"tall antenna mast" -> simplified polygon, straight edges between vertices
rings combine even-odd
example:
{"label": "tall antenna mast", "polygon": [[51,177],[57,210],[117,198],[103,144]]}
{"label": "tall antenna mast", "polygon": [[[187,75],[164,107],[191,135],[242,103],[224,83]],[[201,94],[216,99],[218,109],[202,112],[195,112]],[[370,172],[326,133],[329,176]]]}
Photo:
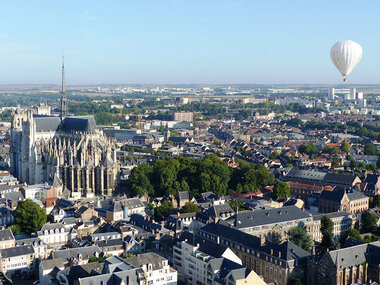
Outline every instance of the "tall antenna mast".
{"label": "tall antenna mast", "polygon": [[62,77],[61,96],[61,110],[60,117],[62,121],[68,114],[68,104],[66,94],[65,78],[64,73],[64,54],[62,54]]}

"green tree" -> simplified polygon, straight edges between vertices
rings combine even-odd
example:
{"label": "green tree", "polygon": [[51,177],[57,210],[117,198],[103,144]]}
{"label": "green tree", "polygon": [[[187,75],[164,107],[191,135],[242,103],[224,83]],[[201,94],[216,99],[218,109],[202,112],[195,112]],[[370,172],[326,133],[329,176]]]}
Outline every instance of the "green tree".
{"label": "green tree", "polygon": [[339,166],[340,162],[338,156],[336,155],[334,155],[331,164],[332,162],[332,167],[334,168]]}
{"label": "green tree", "polygon": [[348,152],[352,149],[351,148],[348,142],[342,142],[341,147],[340,145],[340,150],[343,152]]}
{"label": "green tree", "polygon": [[129,179],[130,185],[131,185],[131,189],[134,195],[146,195],[144,194],[152,195],[154,194],[154,190],[153,186],[150,181],[151,181],[152,173],[153,173],[153,169],[149,164],[145,163],[143,163],[132,169]]}
{"label": "green tree", "polygon": [[357,164],[356,160],[352,159],[351,158],[349,166],[351,170],[354,170],[358,168],[358,164]]}
{"label": "green tree", "polygon": [[14,235],[17,235],[21,233],[21,228],[18,224],[14,224],[10,226],[9,225],[9,229],[11,229]]}
{"label": "green tree", "polygon": [[363,241],[360,235],[360,233],[357,229],[353,228],[350,229],[350,230],[344,233],[340,236],[340,244],[343,245],[346,241],[348,237],[359,241]]}
{"label": "green tree", "polygon": [[279,198],[291,197],[290,196],[290,187],[288,183],[286,182],[280,181],[275,184],[272,195],[272,199],[276,200]]}
{"label": "green tree", "polygon": [[311,238],[310,237],[307,233],[305,229],[302,227],[294,227],[289,230],[289,239],[298,246],[305,250],[306,251],[311,252],[312,242]]}
{"label": "green tree", "polygon": [[47,218],[45,210],[40,208],[38,204],[29,199],[21,201],[14,212],[15,224],[20,225],[21,231],[29,235],[34,232],[41,228],[44,223],[46,222]]}
{"label": "green tree", "polygon": [[360,234],[359,230],[355,229],[356,228],[351,228],[348,232],[348,237],[352,238],[359,241],[363,241],[360,235]]}
{"label": "green tree", "polygon": [[371,144],[366,144],[364,150],[364,154],[367,155],[378,155],[378,151],[375,145]]}
{"label": "green tree", "polygon": [[370,198],[370,208],[379,207],[380,207],[380,195],[376,195]]}
{"label": "green tree", "polygon": [[236,201],[238,200],[232,200],[229,203],[229,205],[233,210],[238,209],[239,211],[246,210],[248,209],[246,208],[244,203],[242,202]]}
{"label": "green tree", "polygon": [[303,144],[299,146],[299,150],[301,153],[305,153],[309,155],[311,155],[315,153],[316,152],[316,148],[314,144],[310,142],[306,145],[307,144]]}
{"label": "green tree", "polygon": [[292,277],[290,280],[289,284],[292,285],[303,285],[301,280],[300,278]]}
{"label": "green tree", "polygon": [[316,148],[314,144],[312,143],[308,143],[307,147],[306,148],[306,153],[309,155],[316,153]]}
{"label": "green tree", "polygon": [[169,201],[165,200],[162,204],[154,209],[154,217],[156,221],[161,221],[165,218],[170,215],[171,211],[173,208],[173,203]]}
{"label": "green tree", "polygon": [[187,201],[183,207],[181,212],[183,213],[200,212],[200,208],[195,204],[193,204],[193,203],[189,201],[188,203]]}
{"label": "green tree", "polygon": [[97,257],[93,256],[88,259],[88,263],[95,263],[93,262],[101,263],[105,263],[106,259],[106,257]]}
{"label": "green tree", "polygon": [[367,210],[363,212],[361,218],[361,228],[363,233],[376,233],[377,229],[377,225],[378,219],[376,215],[370,211],[368,210]]}
{"label": "green tree", "polygon": [[321,252],[325,252],[333,247],[334,243],[333,238],[334,237],[333,232],[333,227],[334,225],[330,218],[326,216],[323,216],[321,220],[321,228],[320,230],[322,234],[322,240],[320,245],[321,251]]}

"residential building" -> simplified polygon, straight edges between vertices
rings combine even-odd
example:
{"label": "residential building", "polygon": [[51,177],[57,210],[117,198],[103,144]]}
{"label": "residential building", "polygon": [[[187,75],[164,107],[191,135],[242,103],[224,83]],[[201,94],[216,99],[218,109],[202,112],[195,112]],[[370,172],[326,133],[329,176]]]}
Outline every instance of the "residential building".
{"label": "residential building", "polygon": [[184,111],[180,112],[174,112],[174,113],[173,117],[174,121],[184,122],[192,122],[193,120],[193,112],[187,112]]}
{"label": "residential building", "polygon": [[311,234],[313,221],[311,215],[295,206],[287,206],[285,207],[265,210],[247,211],[240,211],[226,220],[225,223],[234,227],[246,233],[260,237],[263,243],[266,241],[280,242],[286,240],[288,231],[293,227],[301,225],[306,228],[307,232]]}
{"label": "residential building", "polygon": [[88,263],[89,258],[94,257],[99,257],[102,252],[100,248],[97,246],[93,245],[93,246],[82,247],[59,250],[52,252],[52,256],[54,259],[59,258],[63,260],[64,260],[65,265],[69,265],[78,264],[80,265]]}
{"label": "residential building", "polygon": [[140,254],[127,259],[125,263],[129,264],[135,268],[141,269],[144,272],[146,280],[146,284],[151,285],[149,284],[160,285],[172,285],[177,284],[177,271],[170,267],[168,260],[154,253],[143,253],[145,254]]}
{"label": "residential building", "polygon": [[11,229],[6,229],[4,230],[0,230],[0,249],[10,248],[15,247],[15,238]]}
{"label": "residential building", "polygon": [[25,239],[22,239],[16,240],[16,246],[19,246],[32,245],[32,246],[34,250],[35,258],[41,259],[45,259],[50,255],[51,249],[48,249],[48,247],[46,243],[44,242],[39,238],[29,238]]}
{"label": "residential building", "polygon": [[262,276],[266,283],[275,282],[279,285],[286,285],[292,277],[301,278],[305,278],[308,260],[310,258],[310,254],[289,241],[278,243],[267,242],[264,246],[261,243],[261,239],[255,236],[250,235],[239,230],[234,227],[225,225],[221,223],[210,223],[200,229],[199,233],[202,238],[210,240],[229,247],[242,261],[243,265],[255,271],[257,275]]}
{"label": "residential building", "polygon": [[48,281],[50,278],[49,274],[54,270],[56,271],[65,269],[64,268],[64,261],[61,259],[49,259],[45,260],[41,260],[40,264],[39,265],[39,285],[48,285],[53,283]]}
{"label": "residential building", "polygon": [[140,213],[144,213],[145,209],[145,206],[139,198],[123,198],[112,201],[113,200],[107,200],[103,203],[102,207],[106,207],[106,220],[110,222],[126,219],[131,216],[131,215]]}
{"label": "residential building", "polygon": [[324,215],[330,218],[334,225],[333,228],[333,235],[338,238],[344,233],[349,231],[354,226],[356,219],[355,215],[351,213],[347,212],[334,212],[318,215],[313,215],[312,237],[314,241],[321,242],[322,238],[322,234],[320,230],[321,226],[321,220]]}
{"label": "residential building", "polygon": [[16,270],[27,273],[31,273],[34,269],[34,261],[35,259],[33,246],[29,245],[25,245],[21,246],[1,249],[0,252],[0,263],[1,271],[8,276],[11,276]]}
{"label": "residential building", "polygon": [[76,231],[72,228],[70,229],[65,227],[62,223],[58,223],[48,224],[47,223],[43,225],[39,231],[37,231],[37,236],[44,242],[49,246],[54,247],[58,247],[67,244],[67,242],[75,237],[76,237]]}
{"label": "residential building", "polygon": [[[229,284],[267,284],[251,270],[242,265],[240,258],[230,249],[227,246],[219,244],[210,240],[201,239],[200,236],[196,236],[185,231],[173,246],[173,266],[178,270],[178,279],[187,284],[191,285],[204,284],[228,284],[223,282],[219,283],[215,281],[225,281],[229,280]],[[233,273],[238,271],[242,273],[238,276]]]}
{"label": "residential building", "polygon": [[5,206],[1,206],[0,209],[0,225],[1,227],[4,226],[12,225],[13,224],[15,220],[13,214],[13,213],[9,207]]}

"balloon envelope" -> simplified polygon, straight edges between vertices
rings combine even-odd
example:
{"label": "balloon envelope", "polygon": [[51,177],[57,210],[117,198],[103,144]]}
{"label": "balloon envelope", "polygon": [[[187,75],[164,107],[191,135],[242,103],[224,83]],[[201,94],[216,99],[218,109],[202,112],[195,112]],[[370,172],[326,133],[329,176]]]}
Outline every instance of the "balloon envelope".
{"label": "balloon envelope", "polygon": [[333,45],[330,51],[330,56],[332,61],[337,68],[343,76],[345,82],[346,78],[360,61],[362,57],[362,50],[361,46],[357,43],[353,41],[349,40],[345,40],[337,42]]}

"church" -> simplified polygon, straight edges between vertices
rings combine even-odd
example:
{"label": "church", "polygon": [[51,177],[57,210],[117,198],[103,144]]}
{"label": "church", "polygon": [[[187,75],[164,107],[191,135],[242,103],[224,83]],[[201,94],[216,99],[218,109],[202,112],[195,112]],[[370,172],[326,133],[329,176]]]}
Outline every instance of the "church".
{"label": "church", "polygon": [[62,65],[62,73],[61,108],[59,117],[50,115],[50,106],[40,106],[32,110],[22,111],[18,110],[13,113],[11,125],[11,146],[10,150],[11,170],[21,183],[25,182],[30,185],[48,182],[56,186],[61,186],[65,194],[73,198],[101,196],[112,196],[118,183],[119,167],[116,157],[116,151],[114,143],[104,135],[102,130],[97,127],[94,116],[68,116],[68,105],[66,95],[64,79],[64,65]]}

